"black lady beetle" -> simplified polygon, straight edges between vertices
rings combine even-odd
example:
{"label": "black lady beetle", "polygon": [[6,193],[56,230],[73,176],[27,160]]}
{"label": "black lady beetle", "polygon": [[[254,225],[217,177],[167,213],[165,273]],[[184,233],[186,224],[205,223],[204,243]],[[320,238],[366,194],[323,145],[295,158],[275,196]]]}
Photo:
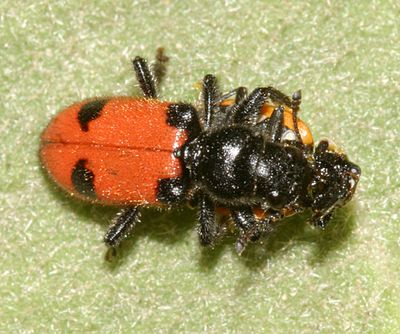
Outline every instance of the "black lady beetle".
{"label": "black lady beetle", "polygon": [[217,239],[220,229],[216,217],[216,208],[225,208],[237,228],[239,236],[235,248],[240,255],[248,243],[269,232],[274,223],[286,216],[311,208],[312,212],[311,223],[324,228],[335,209],[342,206],[352,198],[361,173],[360,168],[341,153],[336,151],[328,141],[322,141],[314,148],[310,130],[297,116],[301,100],[300,90],[290,98],[272,87],[259,87],[248,94],[243,86],[224,96],[219,92],[214,75],[206,75],[203,81],[203,106],[198,110],[190,104],[162,102],[157,99],[157,84],[163,76],[167,59],[160,48],[153,74],[144,59],[136,57],[132,63],[144,98],[126,97],[95,98],[74,104],[58,114],[42,134],[40,154],[43,164],[55,181],[72,195],[98,203],[124,206],[105,235],[104,241],[111,248],[117,247],[139,220],[141,207],[152,206],[169,207],[189,201],[198,207],[199,233],[201,245],[212,245]]}

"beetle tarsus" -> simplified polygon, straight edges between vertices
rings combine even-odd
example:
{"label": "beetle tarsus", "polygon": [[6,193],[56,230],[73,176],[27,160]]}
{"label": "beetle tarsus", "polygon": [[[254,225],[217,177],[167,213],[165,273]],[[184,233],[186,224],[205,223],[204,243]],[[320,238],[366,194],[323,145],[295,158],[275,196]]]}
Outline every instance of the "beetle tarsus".
{"label": "beetle tarsus", "polygon": [[120,245],[123,240],[128,237],[131,232],[140,219],[140,210],[139,206],[127,208],[120,211],[115,218],[113,224],[109,228],[104,238],[104,242],[110,247],[114,248]]}
{"label": "beetle tarsus", "polygon": [[156,60],[152,67],[157,88],[160,88],[160,86],[165,77],[167,72],[167,68],[166,64],[168,63],[169,59],[169,57],[165,55],[165,50],[162,46],[157,49],[155,60]]}
{"label": "beetle tarsus", "polygon": [[272,142],[276,143],[280,143],[282,138],[284,123],[284,108],[282,105],[275,108],[271,116],[268,125],[269,123],[268,130],[268,134],[267,138]]}
{"label": "beetle tarsus", "polygon": [[217,84],[217,80],[215,76],[209,74],[204,77],[203,82],[203,92],[204,114],[204,130],[209,129],[213,124],[213,117],[215,106],[215,102],[220,95],[219,90]]}
{"label": "beetle tarsus", "polygon": [[137,80],[142,91],[145,97],[148,98],[156,99],[157,97],[156,81],[154,75],[150,70],[146,60],[138,56],[133,60],[133,66],[136,76]]}

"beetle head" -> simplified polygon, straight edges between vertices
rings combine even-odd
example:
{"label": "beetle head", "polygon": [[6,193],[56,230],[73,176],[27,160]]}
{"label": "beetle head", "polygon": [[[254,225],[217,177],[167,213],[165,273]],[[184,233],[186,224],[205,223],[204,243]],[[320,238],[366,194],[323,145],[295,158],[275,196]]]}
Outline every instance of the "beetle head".
{"label": "beetle head", "polygon": [[311,185],[311,196],[312,198],[311,207],[313,211],[313,215],[311,219],[313,224],[324,227],[331,217],[333,213],[334,209],[341,207],[347,203],[352,197],[354,193],[361,174],[361,170],[359,166],[349,161],[346,155],[340,152],[331,144],[327,141],[323,140],[318,145],[314,152],[315,172]]}

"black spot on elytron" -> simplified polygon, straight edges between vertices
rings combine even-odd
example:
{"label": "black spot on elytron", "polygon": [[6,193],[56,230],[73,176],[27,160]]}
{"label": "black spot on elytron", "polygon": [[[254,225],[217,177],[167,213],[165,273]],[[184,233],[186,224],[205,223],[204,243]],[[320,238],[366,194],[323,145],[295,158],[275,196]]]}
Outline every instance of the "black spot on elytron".
{"label": "black spot on elytron", "polygon": [[157,196],[157,200],[161,201],[161,202],[169,205],[179,203],[183,201],[185,197],[187,189],[187,184],[181,176],[176,178],[163,178],[158,180]]}
{"label": "black spot on elytron", "polygon": [[88,123],[93,120],[99,117],[102,110],[104,106],[109,100],[107,99],[98,99],[89,102],[83,105],[78,113],[78,119],[81,129],[86,132],[88,131]]}
{"label": "black spot on elytron", "polygon": [[95,197],[96,195],[94,187],[94,174],[92,171],[85,167],[87,160],[85,159],[80,159],[75,165],[72,171],[71,176],[72,183],[76,191],[85,196],[91,198]]}

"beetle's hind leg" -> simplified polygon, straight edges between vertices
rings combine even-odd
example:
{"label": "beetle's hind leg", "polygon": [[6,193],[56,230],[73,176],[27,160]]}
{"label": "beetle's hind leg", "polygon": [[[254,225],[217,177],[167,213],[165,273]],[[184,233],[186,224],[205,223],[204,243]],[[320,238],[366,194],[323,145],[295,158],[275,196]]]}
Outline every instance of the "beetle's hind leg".
{"label": "beetle's hind leg", "polygon": [[155,78],[150,70],[146,60],[138,56],[133,60],[133,66],[136,76],[138,82],[141,89],[143,93],[146,98],[153,98],[153,99],[157,98],[157,94]]}
{"label": "beetle's hind leg", "polygon": [[152,66],[152,71],[153,69],[154,76],[156,83],[157,88],[159,89],[161,84],[164,79],[167,72],[167,64],[169,60],[169,57],[165,55],[165,50],[163,47],[159,47],[156,52],[155,62]]}
{"label": "beetle's hind leg", "polygon": [[109,229],[104,237],[104,241],[106,245],[112,248],[118,247],[123,240],[127,238],[135,226],[140,220],[140,206],[136,206],[123,209],[118,213]]}
{"label": "beetle's hind leg", "polygon": [[137,80],[143,93],[145,97],[154,99],[158,97],[158,93],[157,91],[161,83],[164,78],[167,71],[166,63],[169,61],[169,58],[165,55],[164,48],[160,47],[157,50],[155,63],[152,66],[152,71],[149,67],[147,61],[143,58],[138,56],[132,61]]}
{"label": "beetle's hind leg", "polygon": [[206,246],[213,245],[218,236],[219,232],[218,225],[216,219],[215,207],[213,203],[209,197],[202,193],[199,197],[199,204],[198,202],[199,210],[199,214],[198,218],[199,220],[198,233],[200,242],[202,246]]}
{"label": "beetle's hind leg", "polygon": [[146,60],[138,56],[132,61],[136,77],[140,87],[143,93],[146,98],[151,98],[156,99],[158,94],[157,93],[156,80],[154,75],[151,71]]}

